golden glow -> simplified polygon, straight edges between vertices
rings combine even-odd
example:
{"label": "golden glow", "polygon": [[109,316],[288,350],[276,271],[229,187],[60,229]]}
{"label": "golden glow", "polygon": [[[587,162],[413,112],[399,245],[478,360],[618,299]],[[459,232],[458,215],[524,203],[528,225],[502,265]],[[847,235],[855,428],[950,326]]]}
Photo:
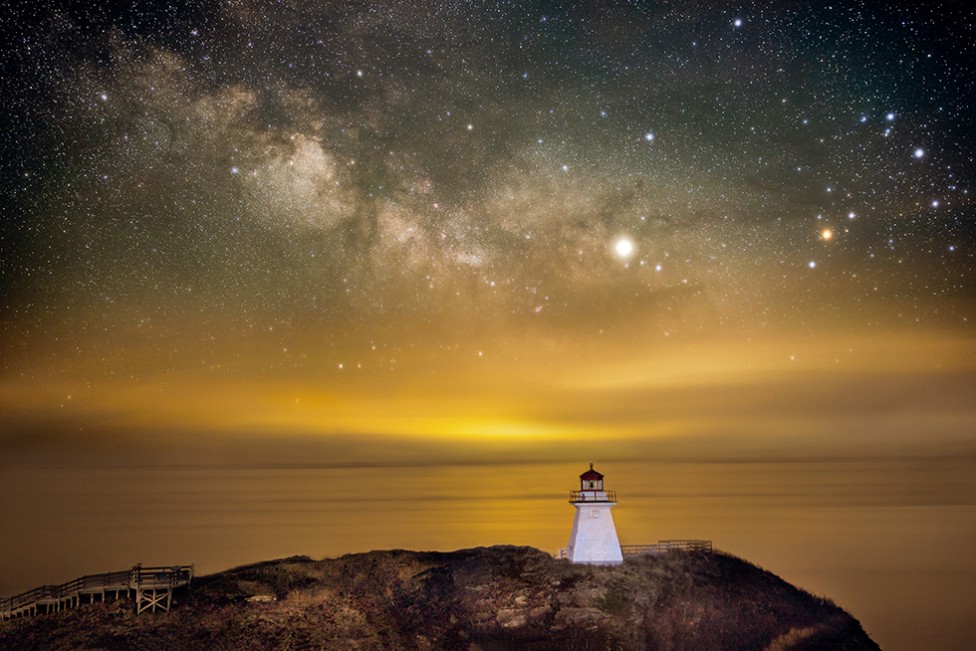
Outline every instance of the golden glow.
{"label": "golden glow", "polygon": [[825,241],[829,241],[833,239],[834,233],[832,229],[828,228],[825,228],[820,231],[820,238]]}
{"label": "golden glow", "polygon": [[[22,412],[98,423],[102,430],[120,432],[165,428],[259,435],[328,437],[337,434],[382,434],[421,439],[591,440],[595,438],[663,437],[691,430],[735,416],[745,422],[761,410],[764,422],[771,422],[770,401],[791,404],[799,393],[813,391],[835,404],[845,403],[846,391],[860,392],[859,382],[888,387],[888,378],[918,378],[919,397],[933,381],[926,375],[972,372],[974,343],[967,338],[895,332],[876,337],[824,336],[803,342],[793,338],[755,342],[711,340],[642,351],[625,338],[608,346],[576,347],[573,354],[553,357],[551,350],[529,349],[487,366],[453,366],[448,359],[442,366],[380,378],[346,370],[329,370],[344,381],[312,377],[302,381],[226,376],[216,378],[208,371],[160,374],[136,383],[109,379],[79,383],[53,378],[41,383],[9,380],[0,387],[0,404],[7,413]],[[901,394],[895,386],[883,389]],[[936,390],[944,401],[944,388]]]}
{"label": "golden glow", "polygon": [[[809,567],[810,558],[826,567],[874,567],[880,553],[891,568],[909,558],[940,574],[966,557],[976,473],[966,451],[976,417],[976,340],[964,333],[915,329],[853,334],[841,330],[647,341],[647,322],[635,317],[632,327],[581,342],[544,328],[523,332],[508,326],[467,346],[445,345],[450,354],[413,356],[401,345],[394,364],[378,350],[344,349],[342,370],[329,350],[316,350],[308,336],[305,374],[274,371],[272,351],[236,363],[232,349],[205,368],[147,374],[141,378],[74,377],[62,368],[36,369],[32,379],[7,378],[0,386],[0,429],[6,445],[0,458],[0,492],[6,496],[10,559],[40,553],[55,560],[44,582],[118,565],[118,548],[158,564],[191,560],[204,572],[299,553],[316,557],[385,548],[448,549],[495,544],[525,544],[552,551],[565,545],[573,515],[564,498],[587,462],[596,461],[622,499],[614,517],[625,545],[672,537],[705,538],[860,611],[878,602],[856,592],[874,575],[827,576]],[[39,582],[22,562],[2,567],[12,593]],[[61,527],[86,531],[88,545],[63,547],[62,538],[50,535],[52,513]],[[948,609],[963,589],[954,584],[930,594],[931,614]],[[114,368],[144,368],[145,362],[120,355]],[[948,556],[925,554],[935,537]]]}

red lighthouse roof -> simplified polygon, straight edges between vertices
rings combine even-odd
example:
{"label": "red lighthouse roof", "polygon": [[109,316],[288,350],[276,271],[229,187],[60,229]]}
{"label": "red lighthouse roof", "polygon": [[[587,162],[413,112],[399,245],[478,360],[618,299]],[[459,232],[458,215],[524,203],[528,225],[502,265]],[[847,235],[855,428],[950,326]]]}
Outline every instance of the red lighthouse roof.
{"label": "red lighthouse roof", "polygon": [[589,469],[579,476],[582,481],[598,481],[603,479],[605,476],[598,472],[593,469],[593,464],[591,463]]}

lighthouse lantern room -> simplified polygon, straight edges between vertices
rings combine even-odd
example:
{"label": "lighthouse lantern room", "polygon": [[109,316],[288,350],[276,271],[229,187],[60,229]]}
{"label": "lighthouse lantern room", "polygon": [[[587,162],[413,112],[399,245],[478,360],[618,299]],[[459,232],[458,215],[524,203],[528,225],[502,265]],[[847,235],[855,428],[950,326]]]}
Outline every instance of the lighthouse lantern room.
{"label": "lighthouse lantern room", "polygon": [[623,559],[612,516],[611,510],[617,503],[615,492],[604,490],[604,475],[594,470],[591,462],[589,470],[580,475],[580,491],[570,491],[570,502],[575,508],[574,521],[566,554],[570,562],[588,564],[620,564]]}

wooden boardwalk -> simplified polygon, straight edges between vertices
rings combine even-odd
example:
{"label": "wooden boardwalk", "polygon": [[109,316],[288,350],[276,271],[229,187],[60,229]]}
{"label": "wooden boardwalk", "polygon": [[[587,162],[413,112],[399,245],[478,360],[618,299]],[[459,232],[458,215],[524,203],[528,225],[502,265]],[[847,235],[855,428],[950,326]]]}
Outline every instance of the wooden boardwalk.
{"label": "wooden boardwalk", "polygon": [[121,600],[132,600],[137,613],[170,610],[173,589],[189,585],[193,576],[193,565],[149,567],[137,565],[130,570],[83,576],[67,583],[59,585],[45,585],[5,599],[0,599],[0,621],[21,617],[28,617],[77,607],[83,604]]}

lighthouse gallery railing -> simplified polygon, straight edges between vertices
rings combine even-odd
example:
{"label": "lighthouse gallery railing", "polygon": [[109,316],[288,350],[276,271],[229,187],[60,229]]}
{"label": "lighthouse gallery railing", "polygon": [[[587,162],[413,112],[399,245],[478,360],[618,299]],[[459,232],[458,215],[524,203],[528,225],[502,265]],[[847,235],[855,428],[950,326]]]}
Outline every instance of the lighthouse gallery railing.
{"label": "lighthouse gallery railing", "polygon": [[611,490],[605,491],[598,491],[592,490],[580,491],[574,490],[570,492],[570,502],[617,502],[616,491]]}

